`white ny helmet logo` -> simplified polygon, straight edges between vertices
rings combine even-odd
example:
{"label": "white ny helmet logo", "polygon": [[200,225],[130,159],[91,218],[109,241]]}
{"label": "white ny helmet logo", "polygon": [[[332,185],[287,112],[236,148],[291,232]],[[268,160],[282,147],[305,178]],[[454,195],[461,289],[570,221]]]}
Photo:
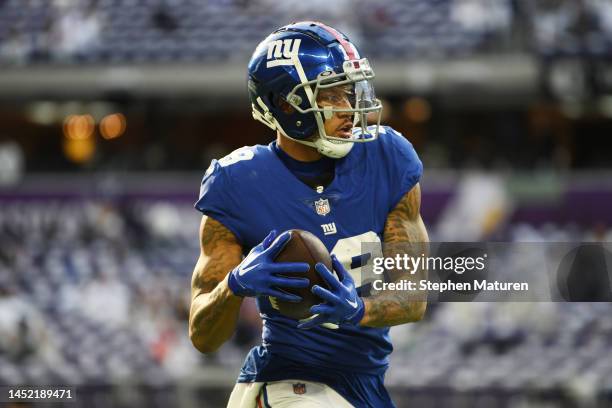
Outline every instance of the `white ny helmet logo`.
{"label": "white ny helmet logo", "polygon": [[286,39],[284,40],[277,40],[270,43],[268,47],[267,57],[268,61],[266,65],[267,68],[283,65],[294,65],[293,58],[298,56],[301,39]]}

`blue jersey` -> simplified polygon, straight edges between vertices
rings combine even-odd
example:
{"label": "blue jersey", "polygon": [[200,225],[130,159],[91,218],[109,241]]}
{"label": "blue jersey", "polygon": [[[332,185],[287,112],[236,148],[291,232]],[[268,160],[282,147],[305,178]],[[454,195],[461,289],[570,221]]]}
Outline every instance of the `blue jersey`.
{"label": "blue jersey", "polygon": [[[213,160],[203,179],[196,208],[220,222],[233,232],[242,245],[245,253],[260,242],[273,228],[280,232],[291,229],[307,230],[317,236],[347,268],[361,291],[360,261],[368,258],[361,255],[361,242],[381,242],[387,216],[400,200],[420,180],[422,165],[411,144],[400,134],[388,127],[382,127],[379,138],[371,142],[355,144],[347,156],[336,161],[334,178],[327,187],[316,190],[300,181],[283,163],[274,151],[272,144],[241,148],[220,160]],[[327,383],[355,406],[393,406],[382,384],[392,346],[388,335],[389,329],[342,325],[336,330],[319,327],[309,330],[296,329],[297,322],[281,315],[274,309],[267,297],[259,297],[257,302],[263,322],[262,345],[254,348],[248,355],[238,381],[243,382],[297,379]]]}

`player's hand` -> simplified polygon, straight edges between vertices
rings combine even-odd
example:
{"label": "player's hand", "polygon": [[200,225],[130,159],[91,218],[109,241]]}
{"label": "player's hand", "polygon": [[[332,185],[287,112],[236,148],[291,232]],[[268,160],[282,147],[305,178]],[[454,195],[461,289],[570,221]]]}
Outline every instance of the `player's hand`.
{"label": "player's hand", "polygon": [[285,301],[298,302],[303,299],[299,296],[285,292],[281,288],[305,288],[309,286],[309,279],[302,277],[286,277],[281,275],[306,273],[310,266],[306,263],[286,263],[274,262],[275,258],[291,238],[290,232],[286,231],[277,237],[274,229],[261,243],[254,247],[241,263],[228,274],[228,285],[233,294],[244,297],[272,296]]}
{"label": "player's hand", "polygon": [[314,285],[311,290],[316,295],[325,300],[325,302],[311,307],[310,311],[314,316],[299,323],[298,328],[305,329],[309,329],[318,325],[327,323],[338,324],[342,323],[347,324],[357,325],[363,317],[365,311],[364,302],[358,295],[352,277],[344,267],[338,260],[335,255],[332,255],[332,265],[339,277],[339,280],[329,271],[325,265],[319,263],[314,267],[317,271],[328,284],[332,290],[328,290],[318,285]]}

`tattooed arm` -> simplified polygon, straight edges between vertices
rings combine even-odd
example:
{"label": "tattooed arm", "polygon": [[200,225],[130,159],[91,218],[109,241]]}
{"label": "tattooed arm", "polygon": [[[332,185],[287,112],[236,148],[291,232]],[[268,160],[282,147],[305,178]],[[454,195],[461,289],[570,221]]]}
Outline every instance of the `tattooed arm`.
{"label": "tattooed arm", "polygon": [[[384,233],[385,257],[393,257],[397,254],[405,253],[411,256],[419,256],[427,251],[427,244],[429,240],[426,229],[420,215],[421,191],[418,183],[414,188],[409,191],[389,214],[387,218]],[[426,306],[426,299],[423,293],[417,295],[413,292],[403,291],[386,291],[364,298],[365,308],[364,318],[359,323],[364,326],[377,327],[386,327],[421,320],[425,312]],[[425,271],[419,271],[414,275],[408,275],[400,271],[388,271],[388,276],[391,281],[397,281],[401,279],[417,280],[426,278]]]}
{"label": "tattooed arm", "polygon": [[189,321],[189,335],[194,346],[203,353],[214,352],[226,341],[230,338],[235,329],[243,297],[234,296],[228,287],[226,276],[242,260],[242,249],[233,233],[217,221],[210,217],[204,216],[201,221],[200,232],[200,240],[201,252],[192,276],[191,303]]}

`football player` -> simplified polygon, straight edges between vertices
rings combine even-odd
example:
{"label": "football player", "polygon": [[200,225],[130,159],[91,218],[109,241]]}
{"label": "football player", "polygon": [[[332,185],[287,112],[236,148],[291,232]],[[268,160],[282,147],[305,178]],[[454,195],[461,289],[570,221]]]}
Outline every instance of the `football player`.
{"label": "football player", "polygon": [[[392,347],[388,327],[421,320],[427,303],[401,292],[367,295],[367,288],[361,283],[360,262],[369,258],[361,253],[361,243],[428,242],[428,236],[420,215],[420,191],[421,163],[411,144],[392,128],[380,125],[381,105],[374,92],[372,67],[345,35],[324,24],[310,21],[291,24],[278,29],[259,44],[248,65],[248,86],[254,118],[277,132],[276,140],[268,145],[244,147],[219,160],[213,160],[203,179],[196,208],[204,214],[200,227],[201,253],[193,274],[189,330],[193,345],[203,353],[215,351],[233,335],[243,297],[256,297],[263,324],[262,344],[249,352],[229,402],[229,407],[261,406],[284,407],[394,407],[383,383]],[[274,263],[275,257],[290,238],[289,229],[304,229],[318,236],[330,251],[336,276],[319,263],[316,269],[329,284],[329,290],[315,285],[312,291],[324,300],[311,308],[314,317],[298,322],[276,312],[269,297],[298,302],[300,298],[282,289],[308,287],[306,263]]]}

